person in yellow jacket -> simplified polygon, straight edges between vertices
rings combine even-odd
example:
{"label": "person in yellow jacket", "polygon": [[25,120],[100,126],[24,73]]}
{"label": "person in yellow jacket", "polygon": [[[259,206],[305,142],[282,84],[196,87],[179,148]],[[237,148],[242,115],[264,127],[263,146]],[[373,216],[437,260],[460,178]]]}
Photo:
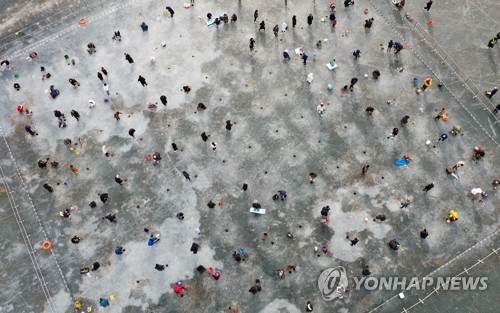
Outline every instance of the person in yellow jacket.
{"label": "person in yellow jacket", "polygon": [[424,83],[422,87],[422,90],[425,91],[428,87],[432,86],[432,78],[426,78],[424,81]]}
{"label": "person in yellow jacket", "polygon": [[436,120],[443,119],[444,115],[445,117],[446,110],[445,108],[441,108],[441,109],[438,114],[434,119]]}
{"label": "person in yellow jacket", "polygon": [[447,223],[454,222],[454,221],[458,220],[458,213],[456,211],[452,210],[450,210],[449,215],[446,221]]}

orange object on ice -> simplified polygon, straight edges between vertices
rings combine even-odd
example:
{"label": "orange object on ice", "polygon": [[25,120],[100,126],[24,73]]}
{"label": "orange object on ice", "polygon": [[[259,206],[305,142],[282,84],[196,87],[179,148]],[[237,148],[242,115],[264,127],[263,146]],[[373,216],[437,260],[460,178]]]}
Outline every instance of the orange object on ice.
{"label": "orange object on ice", "polygon": [[53,244],[48,240],[46,240],[42,243],[41,248],[46,251],[50,250],[53,246]]}

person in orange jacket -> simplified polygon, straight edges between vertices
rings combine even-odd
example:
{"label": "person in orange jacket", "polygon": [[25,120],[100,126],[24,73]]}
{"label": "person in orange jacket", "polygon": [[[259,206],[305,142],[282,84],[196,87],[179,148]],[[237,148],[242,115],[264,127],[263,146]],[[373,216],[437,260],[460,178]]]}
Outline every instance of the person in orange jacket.
{"label": "person in orange jacket", "polygon": [[445,117],[446,110],[445,108],[441,108],[438,114],[434,119],[436,120],[443,119],[444,115]]}
{"label": "person in orange jacket", "polygon": [[422,86],[422,90],[425,91],[428,87],[432,86],[432,78],[426,78],[424,81],[424,85]]}
{"label": "person in orange jacket", "polygon": [[69,165],[68,168],[71,169],[76,175],[78,172],[78,168],[72,165]]}

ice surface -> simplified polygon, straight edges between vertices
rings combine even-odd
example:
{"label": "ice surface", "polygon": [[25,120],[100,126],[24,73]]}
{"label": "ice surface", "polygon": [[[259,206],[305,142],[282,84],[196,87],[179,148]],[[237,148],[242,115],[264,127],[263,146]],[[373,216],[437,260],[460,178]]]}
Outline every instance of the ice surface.
{"label": "ice surface", "polygon": [[[378,13],[370,32],[363,29],[363,8],[372,6],[364,0],[346,9],[339,3],[336,13],[339,23],[334,30],[318,20],[329,13],[327,4],[316,1],[289,2],[287,10],[281,1],[197,1],[193,8],[184,9],[181,2],[172,3],[174,19],[164,14],[166,3],[154,1],[131,1],[118,10],[89,19],[89,23],[57,36],[10,59],[12,67],[0,76],[0,125],[6,140],[0,139],[0,163],[6,184],[0,186],[1,264],[0,312],[71,312],[75,299],[99,312],[223,312],[236,303],[241,312],[304,312],[307,301],[313,302],[316,312],[365,312],[397,294],[389,291],[347,291],[345,299],[325,303],[317,286],[318,275],[326,268],[344,265],[350,278],[360,275],[366,263],[374,275],[416,275],[425,276],[498,229],[499,194],[490,185],[498,170],[499,149],[452,95],[468,100],[475,119],[498,141],[499,125],[462,89],[450,73],[442,72],[437,58],[423,61],[407,49],[396,56],[380,49],[397,36]],[[453,91],[433,86],[419,96],[412,85],[413,78],[432,77],[428,64]],[[238,14],[237,23],[210,28],[198,20],[209,12]],[[405,292],[405,302],[397,300],[382,308],[379,312],[399,312],[419,299]],[[492,83],[498,80],[495,57],[478,61]],[[303,46],[310,57],[306,66],[294,53],[290,61],[283,60],[281,52]],[[467,197],[467,191],[478,186],[490,195],[482,204]],[[494,237],[471,252],[479,258],[489,253],[498,241]],[[110,97],[104,92],[97,73],[103,65],[109,73]],[[458,171],[459,181],[452,181],[444,170],[462,159],[466,165]],[[464,133],[437,144],[436,140],[458,123]],[[219,281],[196,271],[196,266],[215,267],[221,274]],[[179,279],[191,286],[182,298],[174,293],[172,287]],[[48,158],[60,162],[57,168],[38,169],[36,160]],[[486,158],[476,163],[470,158],[475,145],[485,148]],[[253,215],[247,210],[255,199],[267,210],[265,215]],[[393,160],[410,153],[413,160],[408,167],[394,167]],[[275,40],[271,29],[286,20],[289,30]],[[459,221],[449,226],[444,221],[450,208],[459,210]],[[276,271],[294,262],[298,269],[280,280]],[[331,206],[329,225],[319,223],[321,207]],[[252,18],[256,8],[268,31],[260,33]],[[231,253],[243,246],[249,257],[237,264]],[[53,110],[65,113],[68,127],[59,129]],[[432,119],[444,105],[451,116],[448,122]],[[353,77],[360,78],[353,92],[338,90]],[[392,235],[403,245],[395,254],[386,245]],[[98,271],[80,275],[80,270],[96,261],[102,265]],[[416,54],[432,55],[424,43],[414,42]],[[146,244],[150,233],[161,233],[161,240],[151,247]],[[59,217],[59,211],[76,205],[70,220]],[[114,296],[108,309],[99,308],[98,298]],[[24,131],[25,124],[35,124],[39,135],[32,137]],[[158,151],[163,159],[156,166],[145,157]],[[271,200],[276,190],[287,190],[287,200]],[[20,103],[34,112],[31,118],[15,110]],[[42,251],[39,246],[47,238],[55,244],[51,251]],[[253,296],[248,290],[260,278],[262,291]],[[60,96],[53,100],[47,92],[51,84],[60,90]],[[335,58],[340,67],[331,72],[323,65]],[[88,41],[96,44],[97,52],[91,55],[85,51]],[[322,118],[315,109],[321,101],[328,105]],[[405,195],[414,199],[408,208],[399,209]],[[451,22],[452,17],[435,3],[433,8]],[[411,123],[402,128],[398,121],[408,113]],[[463,270],[452,263],[444,269],[455,274]],[[122,33],[121,43],[110,39],[117,28]],[[106,205],[99,200],[99,194],[106,192],[111,197]],[[422,187],[434,180],[436,187],[425,194]],[[395,126],[401,129],[395,139],[386,139]],[[196,255],[189,251],[194,241],[202,247]],[[326,245],[330,252],[317,254],[313,248]],[[425,226],[431,235],[421,241],[419,233]],[[378,213],[388,216],[383,223],[372,221]],[[41,65],[53,76],[42,81]],[[374,116],[365,115],[367,105],[377,108]],[[248,50],[249,38],[256,38],[254,53]],[[39,53],[36,60],[25,59],[32,49]],[[102,218],[116,212],[117,224]],[[113,254],[119,244],[127,249],[123,255]],[[376,81],[369,74],[377,68],[382,76]],[[291,29],[291,15],[297,15],[298,27]],[[305,24],[310,12],[316,17],[312,26]],[[67,79],[76,78],[81,84],[76,90]],[[309,183],[308,173],[319,174],[313,185]],[[41,185],[49,183],[56,190],[49,194]],[[113,181],[116,174],[125,180],[122,187]],[[170,265],[160,272],[154,269],[156,263]],[[351,55],[356,48],[363,52],[357,61]],[[80,122],[70,115],[71,109],[80,112]],[[137,80],[141,74],[149,84],[144,88]],[[23,226],[29,236],[29,250],[23,238]],[[128,52],[136,63],[130,65],[123,55]],[[312,71],[315,80],[309,86],[305,79]],[[160,95],[168,96],[167,107],[160,104]],[[153,113],[146,105],[157,102],[159,107]],[[80,169],[76,175],[67,168],[71,163]],[[235,123],[231,131],[225,129],[226,119]],[[203,131],[211,136],[206,144],[200,138]],[[67,65],[64,54],[75,60],[76,65]],[[363,165],[371,164],[367,175],[361,175]],[[144,33],[139,26],[144,20],[150,28]],[[200,101],[208,107],[204,112],[196,109]],[[69,241],[75,235],[82,238],[78,245]],[[107,158],[101,150],[104,144],[111,152]],[[347,235],[360,241],[351,247]],[[181,90],[185,84],[193,88],[189,94]],[[218,142],[215,153],[209,146],[210,141]],[[316,48],[316,41],[326,39],[321,49]],[[62,142],[68,138],[72,141],[71,150]],[[212,210],[206,206],[211,199],[217,205]],[[128,135],[129,128],[135,128],[135,139]],[[187,217],[181,221],[175,215],[180,211]],[[20,92],[12,88],[15,81],[21,85]],[[399,21],[388,11],[389,22]],[[36,262],[34,266],[29,254],[32,248]],[[186,180],[181,172],[188,171],[191,181]],[[93,108],[87,106],[91,98],[97,103]],[[97,208],[89,208],[90,201],[97,201]],[[327,84],[334,84],[333,92],[327,92]],[[118,122],[113,115],[118,111],[122,113]],[[3,56],[16,55],[15,51],[6,51]],[[174,152],[172,143],[176,143],[180,151]],[[261,240],[265,231],[270,238]]]}

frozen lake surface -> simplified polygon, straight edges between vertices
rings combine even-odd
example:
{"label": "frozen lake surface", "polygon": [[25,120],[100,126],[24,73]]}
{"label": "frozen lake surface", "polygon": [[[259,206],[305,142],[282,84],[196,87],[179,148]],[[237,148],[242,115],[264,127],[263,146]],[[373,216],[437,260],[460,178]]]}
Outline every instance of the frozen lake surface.
{"label": "frozen lake surface", "polygon": [[[282,1],[197,1],[193,8],[183,8],[183,1],[170,1],[174,18],[165,9],[165,1],[129,1],[88,16],[86,25],[78,25],[78,17],[35,39],[21,50],[5,50],[0,58],[11,61],[0,77],[0,165],[3,183],[0,187],[1,281],[0,312],[81,312],[92,306],[92,312],[228,312],[228,306],[236,305],[241,312],[305,312],[308,300],[314,305],[314,312],[367,312],[380,306],[376,312],[401,312],[431,292],[407,292],[405,299],[393,298],[399,291],[354,290],[354,277],[362,277],[362,269],[368,264],[373,276],[455,276],[498,247],[499,194],[491,184],[499,175],[500,124],[434,55],[427,44],[414,38],[406,21],[402,21],[387,0],[374,5],[362,0],[347,8],[339,2],[335,13],[339,23],[332,30],[327,1]],[[449,2],[436,2],[431,12],[437,23],[428,29],[475,84],[486,90],[498,84],[498,46],[488,50],[484,36],[494,36],[500,16],[488,7],[498,5],[494,1],[448,13]],[[491,257],[470,275],[490,277],[489,289],[481,292],[440,293],[411,312],[493,312],[498,289],[498,257]],[[318,287],[318,277],[324,269],[343,265],[350,281],[345,298],[325,302]],[[472,33],[457,32],[450,23],[456,14],[473,15]],[[237,22],[208,27],[205,20],[207,13],[238,16]],[[399,32],[404,33],[409,46],[398,54],[385,51],[389,40],[400,41]],[[429,15],[420,8],[426,1],[413,2],[406,7],[425,25]],[[467,196],[472,188],[482,188],[489,196],[482,202]],[[417,77],[420,87],[428,76],[435,81],[425,92],[418,92],[412,81]],[[178,280],[190,286],[181,298],[172,288]],[[444,170],[464,160],[455,180]],[[451,208],[459,213],[458,221],[446,225],[445,220]],[[248,212],[255,200],[267,211],[261,215]],[[477,145],[485,151],[486,156],[477,162],[471,158]],[[320,223],[322,207],[330,206],[329,224]],[[392,162],[409,154],[413,161],[400,168]],[[237,263],[231,253],[243,247],[247,257]],[[352,92],[339,90],[356,76],[358,80]],[[306,66],[294,51],[302,47],[309,57]],[[58,161],[58,166],[38,167],[37,160]],[[395,236],[402,247],[393,252],[387,244]],[[100,269],[81,275],[80,271],[98,261]],[[262,290],[254,295],[248,291],[259,278]],[[446,108],[449,120],[434,119],[441,108]],[[288,192],[285,200],[272,200],[279,189]],[[61,127],[54,111],[64,113],[66,127]],[[149,247],[148,238],[159,233],[161,240]],[[109,308],[99,307],[99,298],[111,299]],[[37,136],[25,132],[25,125],[35,125]],[[449,133],[455,124],[463,130],[457,137]],[[48,252],[41,248],[45,239],[54,244]],[[364,20],[375,18],[370,30],[363,28]],[[335,59],[338,67],[330,71],[325,64]],[[108,71],[101,82],[97,74],[103,66]],[[321,117],[316,108],[321,102],[327,106]],[[208,271],[210,267],[221,274],[216,281]],[[32,112],[32,116],[15,110],[19,105]],[[50,85],[60,92],[55,99],[50,96]],[[93,54],[86,52],[90,41],[97,47]],[[426,193],[421,190],[432,181],[436,186]],[[472,63],[465,56],[473,49],[476,57]],[[425,227],[430,234],[424,241],[419,234]],[[162,161],[147,160],[155,153],[160,153]],[[115,30],[121,33],[122,41],[111,39]],[[405,127],[399,124],[404,115],[411,116]],[[412,201],[407,208],[399,208],[406,197]],[[254,51],[249,51],[249,38],[255,38]],[[114,254],[117,246],[126,248],[122,255]],[[124,57],[127,52],[135,60],[131,65]],[[190,251],[194,242],[200,246],[196,254]],[[273,25],[279,25],[278,37],[273,36]],[[266,31],[259,31],[260,21],[265,20]],[[362,57],[355,59],[352,53],[359,48]],[[374,219],[380,214],[387,216],[383,223]],[[82,304],[81,310],[73,310],[75,300]],[[68,81],[71,77],[80,83],[75,88]],[[289,50],[290,60],[283,59],[283,50]],[[105,204],[99,198],[105,193],[110,196]],[[311,26],[307,24],[307,15],[315,16]],[[139,75],[147,79],[145,87],[138,81]],[[373,115],[365,114],[368,106],[375,108]],[[104,218],[116,213],[116,223]],[[69,208],[70,219],[59,215]],[[371,75],[376,69],[381,73],[377,80]],[[290,264],[296,264],[296,271],[286,271]],[[76,245],[70,240],[76,235],[81,240]],[[400,132],[388,140],[394,127]],[[370,169],[362,176],[362,167],[368,164]],[[49,184],[54,190],[49,193],[42,185]],[[311,72],[314,78],[310,84],[305,80]],[[154,268],[156,264],[166,266],[161,272]],[[146,32],[140,28],[143,21],[149,26]],[[282,280],[277,273],[280,269],[286,270]],[[203,274],[196,270],[199,265],[207,269]],[[109,86],[109,97],[103,88],[103,82]],[[165,95],[168,103],[163,106],[160,96]],[[492,98],[491,105],[498,103],[499,95]],[[438,141],[442,134],[449,134],[446,140]],[[318,175],[312,184],[309,173]],[[259,10],[256,24],[252,13]],[[281,33],[283,21],[289,29]],[[77,110],[79,121],[70,114]],[[27,54],[36,51],[35,60]],[[353,237],[360,241],[351,247]],[[203,142],[202,132],[210,136]],[[298,23],[292,28],[293,15]]]}

